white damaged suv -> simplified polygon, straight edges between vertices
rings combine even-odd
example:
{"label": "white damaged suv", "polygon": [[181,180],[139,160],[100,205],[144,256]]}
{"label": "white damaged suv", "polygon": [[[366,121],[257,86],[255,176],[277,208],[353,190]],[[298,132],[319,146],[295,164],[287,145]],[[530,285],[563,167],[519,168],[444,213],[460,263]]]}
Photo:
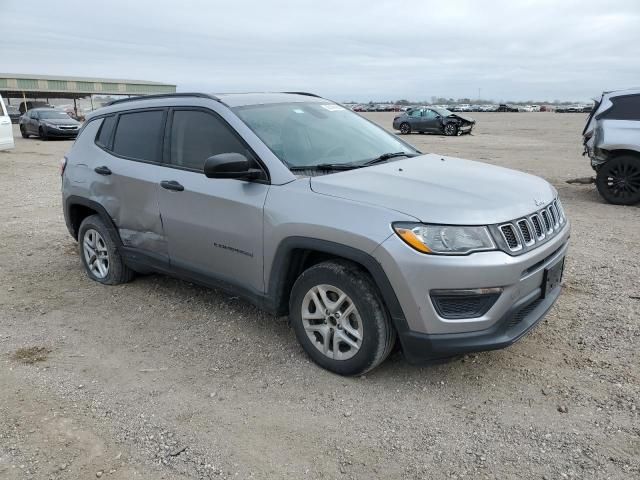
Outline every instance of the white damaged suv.
{"label": "white damaged suv", "polygon": [[622,205],[629,205],[640,203],[640,89],[630,89],[603,93],[600,101],[596,102],[583,131],[583,140],[585,147],[585,153],[591,160],[591,166],[596,172],[596,185],[601,196],[610,203]]}

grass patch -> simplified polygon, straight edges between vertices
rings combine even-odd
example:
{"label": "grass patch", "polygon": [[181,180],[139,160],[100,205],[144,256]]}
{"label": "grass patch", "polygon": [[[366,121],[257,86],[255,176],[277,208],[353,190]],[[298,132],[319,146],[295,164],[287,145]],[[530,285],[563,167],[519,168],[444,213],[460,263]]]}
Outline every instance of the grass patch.
{"label": "grass patch", "polygon": [[27,364],[33,364],[46,361],[51,350],[45,347],[39,346],[34,346],[32,347],[27,347],[21,348],[17,350],[12,354],[11,358],[22,363]]}

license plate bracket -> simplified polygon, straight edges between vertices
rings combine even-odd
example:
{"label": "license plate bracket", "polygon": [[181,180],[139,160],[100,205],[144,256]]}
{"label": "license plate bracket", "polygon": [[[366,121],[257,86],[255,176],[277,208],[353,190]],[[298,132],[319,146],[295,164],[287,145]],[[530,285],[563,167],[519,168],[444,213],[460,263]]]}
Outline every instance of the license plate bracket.
{"label": "license plate bracket", "polygon": [[555,289],[559,287],[562,280],[564,267],[564,263],[565,259],[564,258],[553,265],[545,269],[544,272],[542,286],[542,298],[544,298],[551,292]]}

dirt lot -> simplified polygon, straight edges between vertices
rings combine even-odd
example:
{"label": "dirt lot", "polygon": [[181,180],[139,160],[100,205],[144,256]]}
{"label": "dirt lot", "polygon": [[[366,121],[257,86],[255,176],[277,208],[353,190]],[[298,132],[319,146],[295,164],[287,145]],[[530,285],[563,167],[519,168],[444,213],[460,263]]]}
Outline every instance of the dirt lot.
{"label": "dirt lot", "polygon": [[[522,341],[507,350],[474,355],[424,367],[409,366],[399,353],[366,377],[350,379],[335,376],[314,366],[303,353],[285,319],[263,314],[240,299],[161,276],[142,277],[127,285],[108,288],[88,280],[82,270],[75,245],[65,229],[60,205],[58,163],[71,142],[16,139],[16,150],[0,155],[0,479],[177,478],[410,479],[461,478],[640,478],[640,262],[640,208],[604,205],[592,185],[567,185],[567,179],[592,175],[586,159],[580,156],[579,134],[584,121],[583,114],[520,113],[516,114],[472,114],[479,121],[474,135],[453,138],[415,134],[405,138],[425,151],[461,156],[524,170],[544,177],[557,187],[574,226],[562,297],[543,323]],[[378,113],[369,116],[388,128],[393,114]]]}

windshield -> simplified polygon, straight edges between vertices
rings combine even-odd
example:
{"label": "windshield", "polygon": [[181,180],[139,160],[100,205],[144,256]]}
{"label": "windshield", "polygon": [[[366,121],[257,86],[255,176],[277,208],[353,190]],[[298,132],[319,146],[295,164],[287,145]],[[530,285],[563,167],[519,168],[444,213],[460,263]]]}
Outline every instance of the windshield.
{"label": "windshield", "polygon": [[302,167],[326,164],[346,165],[366,162],[386,153],[399,152],[415,154],[416,150],[398,139],[393,135],[356,114],[336,104],[313,102],[298,102],[242,106],[234,109],[238,116],[244,121],[281,161],[290,167]]}
{"label": "windshield", "polygon": [[447,117],[453,113],[448,110],[443,108],[436,108],[430,107],[437,113],[443,117]]}
{"label": "windshield", "polygon": [[54,110],[40,110],[39,112],[38,110],[39,118],[44,119],[64,119],[69,120],[70,118],[65,112]]}

